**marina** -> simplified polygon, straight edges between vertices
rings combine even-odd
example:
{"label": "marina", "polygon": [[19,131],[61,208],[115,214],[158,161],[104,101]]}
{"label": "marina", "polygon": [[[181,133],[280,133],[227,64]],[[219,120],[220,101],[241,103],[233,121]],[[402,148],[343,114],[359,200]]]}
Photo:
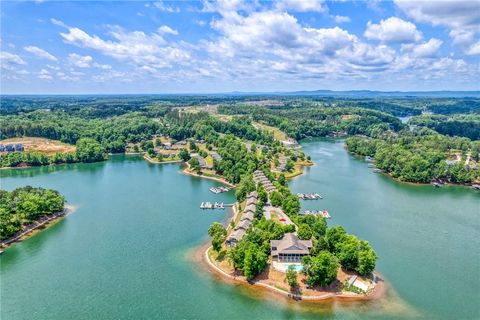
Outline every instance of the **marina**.
{"label": "marina", "polygon": [[320,194],[316,193],[297,193],[298,198],[304,200],[316,200],[323,199],[323,198]]}
{"label": "marina", "polygon": [[200,209],[225,209],[226,205],[222,202],[213,202],[215,203],[209,202],[202,202],[200,205]]}
{"label": "marina", "polygon": [[327,210],[307,210],[300,213],[302,215],[319,215],[323,217],[328,219],[332,217],[331,216]]}
{"label": "marina", "polygon": [[213,193],[217,194],[227,192],[231,190],[227,187],[221,186],[219,187],[211,187],[209,190]]}

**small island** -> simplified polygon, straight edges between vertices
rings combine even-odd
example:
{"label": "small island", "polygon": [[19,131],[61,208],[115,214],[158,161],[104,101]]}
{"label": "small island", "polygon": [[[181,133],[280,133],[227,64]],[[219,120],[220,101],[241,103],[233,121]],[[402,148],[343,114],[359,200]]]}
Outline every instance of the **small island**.
{"label": "small island", "polygon": [[70,210],[65,204],[65,198],[57,190],[38,188],[27,186],[10,191],[0,190],[0,233],[1,247],[5,248],[17,241],[20,241],[32,235],[35,230],[45,228],[52,223],[66,214]]}

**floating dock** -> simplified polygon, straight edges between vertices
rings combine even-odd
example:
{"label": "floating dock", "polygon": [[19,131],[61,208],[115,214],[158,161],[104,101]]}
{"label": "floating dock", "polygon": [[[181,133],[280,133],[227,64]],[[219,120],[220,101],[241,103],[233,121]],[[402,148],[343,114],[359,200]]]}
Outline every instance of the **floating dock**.
{"label": "floating dock", "polygon": [[323,217],[328,219],[332,217],[331,216],[327,210],[306,210],[306,211],[299,213],[302,215],[319,215]]}
{"label": "floating dock", "polygon": [[200,205],[200,209],[225,209],[225,207],[229,205],[226,205],[223,202],[213,202],[215,203],[207,202],[202,202]]}
{"label": "floating dock", "polygon": [[323,198],[320,194],[316,193],[297,193],[298,198],[304,200],[314,200],[323,199]]}
{"label": "floating dock", "polygon": [[221,186],[219,187],[213,187],[209,189],[212,193],[218,194],[219,193],[228,192],[230,189],[227,187]]}

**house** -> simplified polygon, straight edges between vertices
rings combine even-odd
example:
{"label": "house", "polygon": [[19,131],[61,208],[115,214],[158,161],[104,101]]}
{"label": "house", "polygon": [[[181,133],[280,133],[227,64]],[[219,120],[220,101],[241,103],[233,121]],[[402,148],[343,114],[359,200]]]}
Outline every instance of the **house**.
{"label": "house", "polygon": [[253,221],[254,219],[254,212],[248,211],[250,212],[245,212],[242,216],[240,221],[246,220]]}
{"label": "house", "polygon": [[229,246],[233,246],[237,243],[242,239],[246,232],[246,231],[242,229],[239,229],[235,230],[230,234],[226,240],[226,245]]}
{"label": "house", "polygon": [[210,154],[214,160],[218,161],[222,160],[222,158],[217,152],[213,151]]}
{"label": "house", "polygon": [[256,200],[258,197],[258,193],[255,191],[252,192],[247,195],[248,200],[250,198],[254,198]]}
{"label": "house", "polygon": [[246,206],[244,212],[253,212],[253,214],[256,210],[256,205],[254,204],[250,204]]}
{"label": "house", "polygon": [[19,143],[15,145],[15,151],[20,152],[20,151],[24,151],[24,147],[23,144]]}
{"label": "house", "polygon": [[199,162],[201,168],[206,169],[211,169],[212,167],[213,166],[209,166],[204,158],[199,155],[196,156]]}
{"label": "house", "polygon": [[241,220],[237,226],[236,226],[235,230],[237,230],[242,229],[246,231],[250,227],[251,221],[247,220],[242,220],[242,222]]}
{"label": "house", "polygon": [[302,258],[310,254],[310,250],[313,246],[313,245],[311,240],[300,240],[295,234],[291,233],[286,233],[282,239],[278,240],[271,240],[270,243],[271,249],[272,261],[283,262],[301,262]]}

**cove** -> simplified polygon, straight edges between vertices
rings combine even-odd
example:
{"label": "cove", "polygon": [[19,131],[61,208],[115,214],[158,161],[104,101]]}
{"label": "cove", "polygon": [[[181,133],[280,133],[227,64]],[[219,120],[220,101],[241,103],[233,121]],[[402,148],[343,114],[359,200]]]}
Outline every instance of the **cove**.
{"label": "cove", "polygon": [[475,318],[479,316],[476,304],[479,299],[480,284],[476,273],[479,268],[480,225],[478,217],[480,193],[463,187],[446,187],[441,189],[404,184],[371,172],[364,162],[353,158],[344,150],[342,141],[317,140],[303,142],[305,154],[311,155],[316,165],[306,169],[305,174],[290,181],[292,192],[320,192],[326,199],[319,201],[302,203],[304,209],[327,209],[333,217],[328,224],[341,224],[350,232],[370,241],[380,256],[377,269],[383,274],[407,307],[405,314],[395,313],[377,302],[348,304],[328,303],[301,306],[293,302],[289,304],[242,286],[225,283],[193,262],[189,257],[193,249],[205,242],[208,226],[214,221],[223,221],[227,211],[203,211],[198,208],[199,203],[206,200],[234,202],[234,193],[214,195],[207,190],[219,183],[180,174],[181,166],[177,164],[151,165],[136,156],[115,155],[105,163],[78,164],[0,171],[1,187],[8,190],[27,184],[57,189],[65,195],[69,203],[78,206],[76,212],[39,234],[6,250],[1,256],[1,319],[135,319],[139,318],[186,319],[327,319],[456,318]]}

